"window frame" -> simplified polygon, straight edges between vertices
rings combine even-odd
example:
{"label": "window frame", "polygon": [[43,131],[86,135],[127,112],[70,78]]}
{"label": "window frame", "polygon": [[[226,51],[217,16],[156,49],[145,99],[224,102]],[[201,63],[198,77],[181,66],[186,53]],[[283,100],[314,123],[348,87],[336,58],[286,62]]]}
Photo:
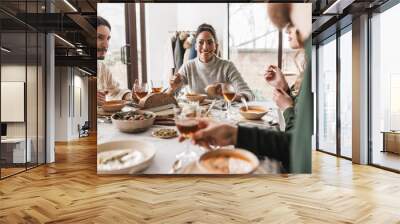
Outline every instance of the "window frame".
{"label": "window frame", "polygon": [[[340,48],[341,36],[347,33],[352,31],[352,23],[349,23],[344,27],[338,30],[334,33],[324,39],[320,40],[315,44],[316,46],[316,151],[322,152],[348,160],[352,161],[352,158],[342,155],[341,144],[341,119],[340,114],[341,110],[340,106],[341,102],[341,88],[340,90],[341,79]],[[336,62],[335,60],[336,66],[336,152],[332,153],[320,148],[319,137],[319,133],[320,129],[319,124],[319,106],[320,102],[319,97],[319,70],[320,66],[319,61],[319,49],[321,44],[325,44],[331,41],[336,41]]]}
{"label": "window frame", "polygon": [[[137,79],[143,82],[147,82],[147,75],[146,36],[145,13],[145,3],[142,2],[138,3],[124,3],[125,11],[125,22],[127,31],[126,34],[126,43],[129,48],[127,52],[128,63],[127,64],[127,85],[129,89],[132,89],[135,80]],[[140,43],[138,43],[138,39],[137,37],[138,33],[137,26],[136,11],[137,5],[135,4],[139,4],[139,11],[140,39]],[[138,44],[140,44],[141,54],[141,71],[139,75],[138,52]]]}
{"label": "window frame", "polygon": [[[21,170],[5,175],[4,175],[2,164],[0,161],[0,180],[5,179],[38,167],[47,163],[47,111],[47,71],[48,41],[47,37],[48,33],[35,28],[24,22],[16,17],[10,12],[0,7],[0,11],[14,20],[19,22],[23,25],[23,29],[15,31],[3,30],[0,29],[0,47],[2,44],[2,35],[7,33],[24,35],[24,49],[20,51],[26,53],[21,57],[25,62],[24,67],[25,65],[24,73],[25,71],[24,92],[24,133],[23,137],[25,144],[24,151],[25,149],[25,162],[23,167],[21,166]],[[36,67],[35,71],[29,74],[36,76],[36,91],[32,94],[36,94],[36,122],[32,121],[32,125],[36,125],[36,135],[31,137],[32,139],[36,138],[36,148],[31,148],[31,155],[36,152],[36,161],[28,162],[28,155],[27,151],[28,145],[28,125],[29,121],[28,114],[28,100],[27,96],[28,74],[28,34],[32,34],[36,39],[33,44],[37,46],[33,48],[36,55],[36,59],[30,63]],[[44,89],[42,93],[42,102],[41,109],[43,109],[44,114],[43,118],[39,116],[39,78],[39,71],[38,67],[43,65],[41,72],[42,79]],[[40,155],[42,162],[39,159],[39,119],[44,126],[44,131],[40,134],[44,134],[41,151],[45,153]],[[2,80],[2,65],[3,60],[2,53],[0,53],[0,83]],[[23,13],[25,17],[25,21],[28,12],[27,8],[27,4],[25,4]],[[36,1],[36,12],[40,11],[38,6],[39,1]],[[45,11],[47,12],[50,10],[46,3]],[[1,159],[2,146],[0,143],[0,157]],[[39,63],[39,57],[41,57],[42,64]],[[40,45],[43,48],[39,48],[39,41],[40,41],[42,45]],[[2,109],[0,104],[0,110]]]}
{"label": "window frame", "polygon": [[372,115],[373,117],[372,110],[373,105],[372,98],[373,89],[372,86],[372,75],[373,77],[372,70],[373,72],[372,63],[372,52],[373,54],[372,45],[373,45],[372,40],[373,40],[372,36],[372,19],[374,18],[374,14],[381,14],[390,9],[400,4],[397,0],[389,0],[373,10],[368,11],[368,18],[367,22],[368,26],[367,35],[368,44],[367,62],[368,66],[367,71],[368,87],[367,85],[368,93],[368,113],[367,117],[368,121],[367,129],[368,135],[368,144],[367,161],[368,165],[379,168],[385,170],[397,173],[400,173],[400,170],[381,165],[373,162],[373,140],[372,119]]}
{"label": "window frame", "polygon": [[[278,66],[281,70],[282,66],[283,50],[283,37],[282,30],[278,30],[278,47],[277,56]],[[228,52],[227,57],[229,61],[230,59],[230,41],[229,43],[230,37],[229,39],[230,31],[229,33],[230,27],[230,10],[231,4],[237,4],[235,3],[227,3],[227,28],[228,32],[227,45]]]}

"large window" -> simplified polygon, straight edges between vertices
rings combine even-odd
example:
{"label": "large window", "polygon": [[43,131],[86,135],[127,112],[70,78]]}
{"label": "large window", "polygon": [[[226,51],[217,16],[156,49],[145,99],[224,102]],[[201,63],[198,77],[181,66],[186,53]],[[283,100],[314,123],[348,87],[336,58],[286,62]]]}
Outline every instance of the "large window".
{"label": "large window", "polygon": [[[1,114],[1,133],[2,137],[0,147],[0,179],[39,165],[45,163],[45,70],[44,68],[46,55],[45,50],[45,35],[39,31],[22,22],[11,14],[7,14],[2,11],[0,14],[0,40],[1,54],[0,58],[1,104],[0,108]],[[43,1],[28,2],[24,1],[1,1],[0,7],[6,10],[13,10],[21,17],[27,16],[26,12],[31,13],[43,13]]]}
{"label": "large window", "polygon": [[317,74],[318,86],[317,104],[318,112],[318,133],[317,146],[319,150],[335,154],[342,157],[348,158],[352,158],[352,33],[351,24],[340,31],[340,36],[334,35],[321,43],[318,48],[318,70]]}
{"label": "large window", "polygon": [[318,143],[317,148],[321,150],[336,154],[337,142],[336,133],[337,135],[336,114],[336,97],[337,93],[336,88],[337,77],[336,66],[336,40],[334,35],[327,42],[320,45],[318,49],[318,69],[317,73],[318,99],[318,137],[317,141]]}
{"label": "large window", "polygon": [[393,28],[398,26],[398,21],[400,21],[400,5],[397,5],[381,13],[374,15],[371,20],[372,30],[371,62],[372,67],[371,78],[371,117],[372,163],[378,165],[398,170],[400,170],[400,155],[395,153],[400,153],[400,122],[400,105],[398,97],[400,94],[400,68],[399,59],[400,46],[398,43],[399,37],[399,33]]}
{"label": "large window", "polygon": [[97,5],[97,9],[98,15],[102,16],[110,23],[111,29],[111,39],[110,39],[108,52],[103,63],[105,63],[110,70],[115,80],[120,84],[121,88],[131,88],[135,79],[146,82],[147,77],[146,54],[146,38],[142,38],[145,36],[145,22],[144,3],[102,3]]}
{"label": "large window", "polygon": [[340,155],[350,158],[352,157],[352,37],[351,26],[349,26],[340,37]]}
{"label": "large window", "polygon": [[126,37],[125,14],[125,4],[121,3],[120,4],[110,3],[104,3],[97,6],[98,15],[103,17],[110,23],[111,27],[111,39],[110,39],[108,52],[104,60],[104,62],[108,67],[113,75],[114,79],[120,83],[121,88],[127,88],[128,86],[127,77],[128,79],[127,73],[126,60],[124,64],[124,58],[120,57],[125,55],[121,53],[126,51]]}
{"label": "large window", "polygon": [[249,85],[254,92],[257,100],[262,100],[271,99],[273,88],[269,88],[264,80],[263,76],[265,68],[270,65],[278,65],[279,57],[278,59],[279,42],[281,41],[283,46],[282,53],[282,70],[285,75],[290,85],[293,84],[300,71],[295,62],[297,59],[301,65],[301,55],[296,56],[297,51],[289,48],[288,37],[285,31],[282,31],[282,39],[279,38],[279,30],[273,25],[268,16],[265,4],[259,3],[247,4],[249,3],[231,3],[229,6],[229,59],[234,62],[244,79]]}
{"label": "large window", "polygon": [[235,4],[229,4],[229,57],[235,64],[245,80],[251,87],[255,94],[257,99],[262,100],[269,96],[272,96],[272,88],[267,88],[266,83],[259,80],[263,80],[263,72],[268,64],[266,63],[277,65],[278,61],[279,32],[271,22],[271,21],[265,19],[268,18],[265,6],[266,4],[256,4],[237,3]]}

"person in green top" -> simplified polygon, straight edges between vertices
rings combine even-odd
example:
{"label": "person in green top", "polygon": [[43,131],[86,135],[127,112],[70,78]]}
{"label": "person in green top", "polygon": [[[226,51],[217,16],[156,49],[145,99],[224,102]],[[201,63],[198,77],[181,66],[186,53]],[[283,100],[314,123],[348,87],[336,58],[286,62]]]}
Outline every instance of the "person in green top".
{"label": "person in green top", "polygon": [[264,77],[268,84],[274,88],[273,99],[279,108],[283,113],[285,121],[285,131],[291,130],[294,126],[295,114],[295,110],[297,101],[297,97],[299,93],[305,67],[304,43],[299,37],[300,33],[294,26],[291,22],[285,28],[288,35],[289,44],[292,49],[297,50],[294,60],[295,60],[295,64],[299,70],[299,74],[294,84],[289,88],[288,83],[279,67],[275,65],[269,65],[267,69],[264,74]]}
{"label": "person in green top", "polygon": [[[239,148],[243,148],[253,152],[258,156],[266,156],[281,162],[282,166],[281,173],[311,173],[311,139],[313,123],[313,108],[312,104],[313,100],[311,90],[311,76],[310,63],[308,62],[305,70],[300,92],[297,97],[297,113],[293,128],[285,132],[272,130],[267,128],[245,126],[240,124],[238,125],[233,125],[225,123],[220,123],[205,119],[200,119],[199,130],[193,136],[193,142],[204,147],[233,145]],[[282,28],[291,22],[299,31],[299,36],[305,43],[305,51],[307,60],[310,60],[311,50],[311,39],[308,38],[311,32],[311,4],[272,3],[268,5],[268,11],[272,21],[278,28]],[[275,18],[272,16],[279,15]]]}

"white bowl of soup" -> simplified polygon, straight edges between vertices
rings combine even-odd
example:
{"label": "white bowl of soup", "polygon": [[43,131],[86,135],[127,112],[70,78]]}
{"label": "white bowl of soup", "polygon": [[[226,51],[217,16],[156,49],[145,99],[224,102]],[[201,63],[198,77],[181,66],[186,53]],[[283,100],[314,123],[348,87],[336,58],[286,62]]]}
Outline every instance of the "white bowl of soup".
{"label": "white bowl of soup", "polygon": [[268,110],[261,106],[248,106],[248,110],[245,106],[242,106],[239,110],[240,114],[246,119],[251,120],[260,120],[266,113],[267,115]]}
{"label": "white bowl of soup", "polygon": [[217,149],[219,150],[210,151],[202,155],[197,162],[198,167],[202,173],[213,174],[248,174],[252,173],[257,169],[259,165],[259,161],[257,157],[251,152],[246,150],[240,149]]}

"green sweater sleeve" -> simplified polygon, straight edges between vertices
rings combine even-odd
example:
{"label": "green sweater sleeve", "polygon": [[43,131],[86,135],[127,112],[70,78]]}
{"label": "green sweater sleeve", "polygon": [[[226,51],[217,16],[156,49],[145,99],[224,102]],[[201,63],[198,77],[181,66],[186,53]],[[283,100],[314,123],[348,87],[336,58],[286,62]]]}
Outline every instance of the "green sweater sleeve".
{"label": "green sweater sleeve", "polygon": [[238,135],[236,147],[246,149],[254,153],[259,157],[266,156],[270,158],[281,162],[284,169],[283,172],[286,173],[290,171],[290,144],[291,134],[272,130],[267,128],[255,127],[249,127],[241,125],[238,125]]}
{"label": "green sweater sleeve", "polygon": [[285,131],[287,132],[293,129],[294,128],[295,120],[295,111],[294,107],[288,107],[283,113],[284,118],[285,122]]}

